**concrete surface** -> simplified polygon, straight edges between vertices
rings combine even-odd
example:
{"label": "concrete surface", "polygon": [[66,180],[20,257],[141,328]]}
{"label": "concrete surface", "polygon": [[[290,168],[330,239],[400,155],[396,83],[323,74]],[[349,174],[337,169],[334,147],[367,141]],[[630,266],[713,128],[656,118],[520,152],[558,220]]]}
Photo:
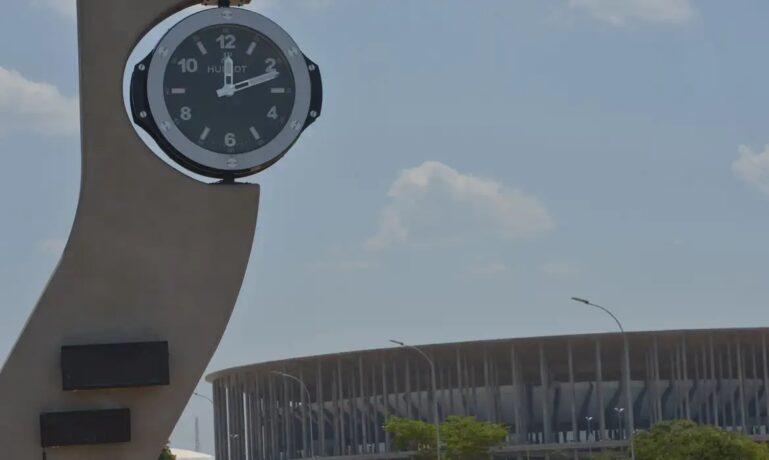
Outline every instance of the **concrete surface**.
{"label": "concrete surface", "polygon": [[[43,459],[38,421],[41,412],[126,407],[132,411],[132,443],[48,449],[47,460],[156,460],[221,339],[239,293],[248,262],[256,224],[259,195],[258,185],[204,185],[175,171],[160,160],[141,142],[124,110],[122,91],[124,66],[134,46],[147,31],[170,14],[196,2],[188,0],[136,0],[126,1],[78,0],[81,84],[82,178],[80,198],[73,229],[60,262],[0,374],[0,445],[7,460]],[[170,343],[171,385],[166,387],[64,393],[59,365],[61,345],[128,342],[166,340]]]}

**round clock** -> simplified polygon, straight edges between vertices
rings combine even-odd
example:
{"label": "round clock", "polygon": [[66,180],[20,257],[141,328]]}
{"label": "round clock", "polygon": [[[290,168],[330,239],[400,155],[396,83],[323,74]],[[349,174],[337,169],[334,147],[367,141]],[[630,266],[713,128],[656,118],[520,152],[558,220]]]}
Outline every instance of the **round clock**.
{"label": "round clock", "polygon": [[317,65],[307,58],[287,32],[266,17],[245,9],[227,7],[209,9],[190,16],[171,28],[148,57],[135,66],[131,86],[131,105],[135,122],[151,135],[169,157],[190,171],[210,177],[229,179],[251,175],[272,165],[288,151],[303,131],[321,115],[322,89],[320,71]]}

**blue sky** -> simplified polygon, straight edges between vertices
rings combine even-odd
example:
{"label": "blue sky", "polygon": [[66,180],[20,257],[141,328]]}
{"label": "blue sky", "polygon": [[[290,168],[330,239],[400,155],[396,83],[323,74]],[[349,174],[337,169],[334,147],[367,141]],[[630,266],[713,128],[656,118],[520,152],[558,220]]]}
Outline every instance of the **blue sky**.
{"label": "blue sky", "polygon": [[[765,52],[769,3],[764,1],[672,0],[260,0],[251,6],[281,24],[323,69],[327,97],[323,116],[280,163],[253,179],[263,185],[263,200],[251,263],[232,322],[209,369],[310,354],[387,346],[390,338],[419,343],[613,330],[611,319],[567,300],[576,294],[611,307],[630,330],[759,326],[769,301],[769,96]],[[0,156],[5,168],[0,187],[0,310],[0,362],[6,356],[57,262],[72,223],[79,190],[79,147],[77,117],[77,49],[73,2],[67,0],[17,2],[0,17]],[[210,404],[194,398],[171,439],[179,447],[193,448],[193,420],[200,416],[204,451],[212,451]]]}

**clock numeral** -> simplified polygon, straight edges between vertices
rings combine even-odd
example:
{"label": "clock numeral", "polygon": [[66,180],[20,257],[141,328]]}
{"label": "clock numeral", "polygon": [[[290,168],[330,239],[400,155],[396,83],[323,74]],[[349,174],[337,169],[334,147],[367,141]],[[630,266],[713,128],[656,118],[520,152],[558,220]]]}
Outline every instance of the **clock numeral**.
{"label": "clock numeral", "polygon": [[273,119],[273,120],[277,120],[278,118],[278,114],[276,106],[273,106],[270,110],[267,115],[267,117]]}
{"label": "clock numeral", "polygon": [[180,118],[185,121],[188,121],[192,119],[192,117],[191,108],[186,106],[181,108],[180,114]]}
{"label": "clock numeral", "polygon": [[180,59],[177,64],[181,67],[182,73],[193,73],[197,72],[198,68],[198,64],[197,60],[193,58],[187,59]]}
{"label": "clock numeral", "polygon": [[229,34],[223,35],[218,36],[216,40],[219,42],[221,49],[235,49],[236,47],[235,45],[236,39],[235,35]]}
{"label": "clock numeral", "polygon": [[236,137],[234,133],[227,133],[224,138],[224,142],[227,147],[234,147],[238,144],[237,143]]}
{"label": "clock numeral", "polygon": [[267,65],[265,72],[266,73],[270,73],[275,71],[277,63],[276,59],[270,58],[269,58],[265,60],[265,64]]}

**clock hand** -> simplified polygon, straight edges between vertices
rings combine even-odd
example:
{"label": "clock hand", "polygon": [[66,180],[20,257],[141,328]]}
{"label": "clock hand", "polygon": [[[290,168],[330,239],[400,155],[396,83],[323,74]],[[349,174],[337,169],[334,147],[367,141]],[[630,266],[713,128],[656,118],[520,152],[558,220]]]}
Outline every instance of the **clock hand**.
{"label": "clock hand", "polygon": [[278,71],[272,71],[261,75],[221,89],[216,92],[219,97],[231,96],[235,93],[257,85],[265,83],[275,79],[280,75]]}
{"label": "clock hand", "polygon": [[224,88],[232,87],[234,83],[234,62],[231,56],[231,53],[225,53],[225,57],[223,63],[224,69]]}
{"label": "clock hand", "polygon": [[230,96],[234,95],[234,62],[231,56],[231,53],[225,53],[225,56],[223,60],[223,64],[224,84],[222,88],[216,91],[219,97]]}

